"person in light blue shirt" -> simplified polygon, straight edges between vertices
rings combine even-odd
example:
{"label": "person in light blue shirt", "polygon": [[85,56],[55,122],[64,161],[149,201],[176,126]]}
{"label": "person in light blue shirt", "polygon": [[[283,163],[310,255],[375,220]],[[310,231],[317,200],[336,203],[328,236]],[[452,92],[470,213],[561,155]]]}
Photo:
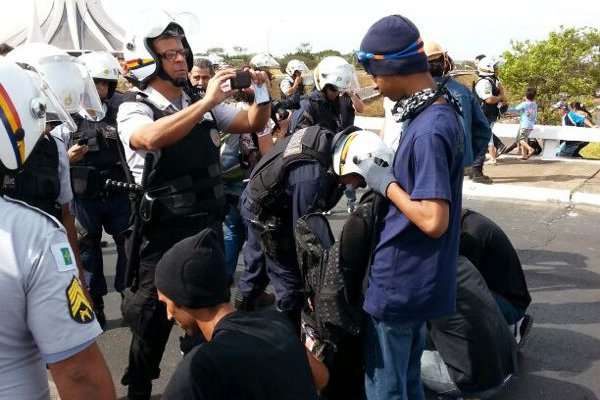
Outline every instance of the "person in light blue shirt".
{"label": "person in light blue shirt", "polygon": [[520,125],[516,141],[518,146],[520,146],[522,153],[522,160],[526,160],[532,156],[535,151],[529,143],[529,138],[537,119],[537,112],[538,108],[534,99],[538,90],[532,87],[527,88],[525,96],[526,100],[516,106],[508,108],[508,112],[518,113],[520,118]]}

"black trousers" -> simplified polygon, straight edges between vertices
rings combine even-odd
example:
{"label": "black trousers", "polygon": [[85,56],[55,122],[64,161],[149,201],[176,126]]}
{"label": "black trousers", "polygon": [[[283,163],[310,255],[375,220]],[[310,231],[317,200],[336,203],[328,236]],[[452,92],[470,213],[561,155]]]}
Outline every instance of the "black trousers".
{"label": "black trousers", "polygon": [[184,238],[195,235],[205,228],[212,227],[222,239],[222,221],[209,223],[205,218],[197,220],[191,219],[152,227],[145,230],[140,253],[140,265],[137,280],[137,287],[135,292],[127,291],[123,306],[123,316],[125,321],[132,330],[132,339],[129,354],[129,363],[122,381],[123,385],[128,385],[128,399],[150,399],[152,388],[152,380],[157,379],[161,373],[159,367],[173,324],[167,317],[165,305],[159,301],[154,281],[155,268],[162,255],[175,244]]}

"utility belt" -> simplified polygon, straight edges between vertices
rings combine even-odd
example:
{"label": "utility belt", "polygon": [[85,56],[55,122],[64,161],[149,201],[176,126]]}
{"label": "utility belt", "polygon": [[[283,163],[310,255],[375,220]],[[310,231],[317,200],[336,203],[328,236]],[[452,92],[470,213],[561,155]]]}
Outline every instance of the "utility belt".
{"label": "utility belt", "polygon": [[248,222],[257,234],[263,250],[267,256],[273,259],[281,259],[290,253],[295,251],[295,245],[292,231],[288,231],[291,223],[285,218],[271,215],[266,217],[258,217],[254,219],[249,219]]}
{"label": "utility belt", "polygon": [[[225,197],[222,183],[207,185],[206,181],[194,182],[190,176],[186,176],[170,181],[160,187],[147,190],[140,199],[139,215],[144,225],[168,222],[172,223],[177,220],[182,219],[196,218],[201,219],[206,218],[207,221],[215,221],[224,218],[225,202]],[[212,192],[214,196],[207,196],[206,192]]]}
{"label": "utility belt", "polygon": [[121,164],[118,164],[110,168],[104,169],[100,169],[96,167],[87,165],[75,165],[70,167],[71,183],[74,196],[81,198],[88,198],[109,197],[112,192],[104,187],[108,179],[120,181],[124,180],[124,175]]}

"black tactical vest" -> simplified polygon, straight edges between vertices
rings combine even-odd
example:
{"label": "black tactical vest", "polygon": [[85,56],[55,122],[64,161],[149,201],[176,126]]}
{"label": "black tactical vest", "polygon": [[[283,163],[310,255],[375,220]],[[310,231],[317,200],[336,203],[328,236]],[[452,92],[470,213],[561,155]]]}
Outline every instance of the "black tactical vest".
{"label": "black tactical vest", "polygon": [[69,147],[78,144],[84,144],[88,146],[88,150],[83,159],[75,163],[71,163],[71,181],[74,195],[78,198],[93,198],[105,192],[104,184],[107,179],[122,181],[126,180],[125,172],[118,153],[122,152],[121,145],[116,129],[103,121],[95,122],[79,117],[75,119],[79,130],[71,135]]}
{"label": "black tactical vest", "polygon": [[[331,102],[327,100],[322,92],[318,91],[314,91],[309,95],[308,100],[310,103],[310,112],[315,124],[317,124],[323,128],[330,130],[333,132],[338,132],[343,129],[342,114],[340,109],[341,103],[338,98],[338,102]],[[350,118],[344,118],[347,120]]]}
{"label": "black tactical vest", "polygon": [[333,133],[316,126],[312,126],[300,130],[276,143],[272,150],[263,156],[253,170],[246,191],[249,199],[255,207],[253,211],[258,215],[264,213],[275,215],[281,214],[290,205],[285,192],[285,181],[289,167],[301,161],[315,160],[319,162],[325,175],[331,164]]}
{"label": "black tactical vest", "polygon": [[[219,135],[213,113],[207,113],[204,119],[195,125],[189,134],[177,142],[167,147],[161,149],[158,161],[148,176],[148,183],[146,191],[153,200],[152,211],[152,218],[159,221],[182,217],[199,216],[221,221],[225,214],[225,197],[221,174],[221,168],[219,152]],[[152,109],[156,121],[177,111],[171,107],[166,110],[160,110],[142,95],[138,92],[135,101],[144,103]]]}
{"label": "black tactical vest", "polygon": [[23,201],[32,206],[36,207],[61,220],[62,216],[60,207],[56,201],[60,193],[60,180],[58,168],[59,164],[58,145],[55,138],[48,136],[44,136],[38,142],[23,169],[15,173],[7,172],[5,174],[2,186],[2,192],[13,198]]}
{"label": "black tactical vest", "polygon": [[[497,104],[489,104],[479,97],[476,90],[472,90],[479,101],[483,112],[486,117],[490,123],[494,122],[498,119],[500,112]],[[500,93],[496,79],[492,77],[482,77],[476,81],[473,88],[482,80],[487,80],[491,83],[492,87],[492,95],[497,97]]]}

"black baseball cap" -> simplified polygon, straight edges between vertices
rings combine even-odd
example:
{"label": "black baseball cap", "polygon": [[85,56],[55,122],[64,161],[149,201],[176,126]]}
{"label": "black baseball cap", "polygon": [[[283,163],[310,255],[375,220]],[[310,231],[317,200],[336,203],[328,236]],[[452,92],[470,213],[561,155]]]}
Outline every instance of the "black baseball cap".
{"label": "black baseball cap", "polygon": [[178,305],[193,309],[211,307],[223,303],[229,302],[230,295],[229,290],[229,278],[226,272],[221,236],[216,234],[213,229],[208,228],[195,235],[184,239],[177,243],[163,255],[156,267],[155,276],[155,285],[160,292]]}

